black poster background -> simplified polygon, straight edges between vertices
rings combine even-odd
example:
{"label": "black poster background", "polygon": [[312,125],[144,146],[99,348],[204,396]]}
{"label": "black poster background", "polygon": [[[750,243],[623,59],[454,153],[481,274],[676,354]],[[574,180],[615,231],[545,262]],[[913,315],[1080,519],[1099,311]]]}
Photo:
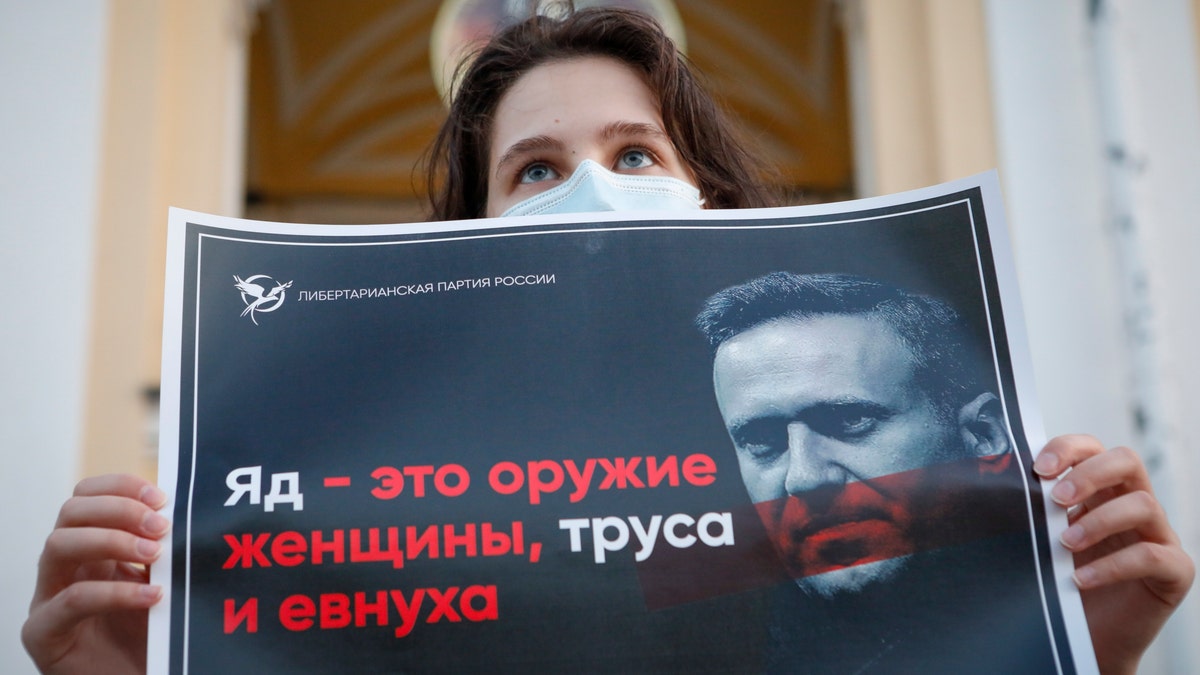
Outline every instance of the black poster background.
{"label": "black poster background", "polygon": [[[1021,424],[980,192],[973,189],[915,203],[857,212],[815,216],[754,212],[733,220],[664,220],[524,227],[448,234],[310,236],[237,232],[190,222],[185,237],[177,482],[175,487],[170,672],[210,673],[271,672],[761,672],[766,666],[767,588],[707,597],[665,609],[647,610],[633,555],[637,542],[596,565],[587,535],[581,553],[571,553],[559,519],[747,510],[748,499],[712,393],[710,354],[692,322],[703,301],[716,291],[772,271],[852,273],[872,277],[949,301],[969,325],[983,359],[996,360],[1010,424],[1024,468],[1032,464]],[[223,535],[323,531],[490,522],[505,532],[514,520],[523,523],[526,541],[543,545],[539,563],[524,556],[418,558],[396,570],[389,562],[222,568],[232,552]],[[488,488],[488,471],[495,462],[707,454],[718,463],[713,485],[597,490],[571,504],[569,485],[532,506],[525,491],[503,496]],[[499,619],[426,622],[428,604],[410,635],[397,639],[394,606],[388,625],[290,631],[280,625],[278,609],[287,596],[402,590],[476,586],[497,586]],[[413,496],[411,481],[396,499],[380,500],[370,494],[374,468],[450,464],[460,464],[470,472],[471,486],[461,497]],[[299,472],[303,511],[281,504],[269,513],[245,500],[225,508],[227,473],[246,466],[262,466],[264,493],[273,473]],[[553,274],[554,284],[499,286],[384,297],[314,301],[308,293],[513,276]],[[248,317],[233,276],[293,281],[277,311]],[[1028,543],[1028,580],[1052,579],[1040,496],[1030,501],[1035,535]],[[1054,587],[1044,583],[1048,619],[1039,629],[1056,643],[1060,664],[1046,663],[1046,672],[1073,669]],[[258,631],[223,633],[224,602],[258,598]],[[761,547],[761,531],[737,530],[738,546]],[[325,476],[350,476],[351,487],[323,488]],[[716,578],[739,570],[706,570]]]}

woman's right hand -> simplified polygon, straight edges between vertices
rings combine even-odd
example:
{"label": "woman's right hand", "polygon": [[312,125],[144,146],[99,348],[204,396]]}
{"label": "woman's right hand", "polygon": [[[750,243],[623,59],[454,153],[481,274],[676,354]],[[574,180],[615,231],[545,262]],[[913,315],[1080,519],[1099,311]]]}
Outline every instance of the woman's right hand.
{"label": "woman's right hand", "polygon": [[39,562],[37,582],[28,617],[22,629],[22,642],[40,671],[47,674],[102,673],[145,673],[148,609],[162,598],[162,588],[149,585],[148,565],[156,560],[162,551],[159,540],[168,532],[170,523],[158,510],[168,501],[166,495],[152,484],[137,476],[115,474],[83,479],[61,510],[55,528],[47,540]]}

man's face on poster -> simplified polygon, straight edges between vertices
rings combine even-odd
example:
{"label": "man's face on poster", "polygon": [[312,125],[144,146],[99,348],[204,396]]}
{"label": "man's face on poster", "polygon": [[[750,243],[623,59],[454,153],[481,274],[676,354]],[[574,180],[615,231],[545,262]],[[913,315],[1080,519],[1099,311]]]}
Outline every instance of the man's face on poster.
{"label": "man's face on poster", "polygon": [[801,318],[781,318],[755,326],[721,343],[714,360],[714,383],[717,402],[736,450],[743,481],[789,571],[803,589],[825,597],[837,597],[895,577],[909,563],[915,519],[914,493],[922,491],[922,467],[959,458],[967,453],[956,423],[939,413],[930,397],[916,385],[914,356],[892,327],[877,317],[859,314],[827,314]]}

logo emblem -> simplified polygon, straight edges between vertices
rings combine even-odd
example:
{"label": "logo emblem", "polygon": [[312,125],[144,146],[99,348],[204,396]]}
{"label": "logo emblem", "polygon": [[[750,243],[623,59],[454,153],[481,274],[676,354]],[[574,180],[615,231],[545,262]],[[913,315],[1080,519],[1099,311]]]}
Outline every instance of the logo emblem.
{"label": "logo emblem", "polygon": [[[247,305],[241,313],[241,316],[249,315],[254,324],[258,325],[254,313],[261,312],[266,313],[274,311],[282,305],[286,296],[286,289],[292,285],[292,281],[284,283],[275,282],[271,277],[262,274],[250,276],[245,281],[234,274],[235,286],[240,292],[242,301]],[[260,280],[264,280],[275,283],[274,287],[268,291],[264,285],[253,283]]]}

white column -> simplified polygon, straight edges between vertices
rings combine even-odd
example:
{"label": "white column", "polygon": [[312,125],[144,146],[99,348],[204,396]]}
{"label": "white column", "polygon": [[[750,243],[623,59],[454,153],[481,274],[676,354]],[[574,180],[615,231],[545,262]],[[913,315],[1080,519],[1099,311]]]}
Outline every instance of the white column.
{"label": "white column", "polygon": [[32,594],[38,554],[76,477],[83,422],[83,397],[88,339],[89,292],[97,195],[99,142],[107,11],[106,1],[0,2],[0,85],[4,92],[0,115],[0,242],[0,288],[4,289],[3,317],[0,321],[0,398],[0,508],[4,554],[0,559],[0,663],[6,673],[36,673],[18,638]]}
{"label": "white column", "polygon": [[[1196,222],[1200,209],[1200,106],[1194,24],[1189,0],[1042,2],[1038,0],[988,0],[987,9],[999,154],[1047,433],[1090,432],[1108,444],[1129,444],[1146,454],[1159,495],[1193,556],[1199,551],[1196,444],[1200,439],[1200,404],[1186,389],[1200,377],[1200,357],[1194,347],[1200,291],[1194,270],[1200,251]],[[1143,665],[1142,673],[1194,672],[1200,661],[1193,637],[1200,633],[1193,596],[1171,622]]]}

